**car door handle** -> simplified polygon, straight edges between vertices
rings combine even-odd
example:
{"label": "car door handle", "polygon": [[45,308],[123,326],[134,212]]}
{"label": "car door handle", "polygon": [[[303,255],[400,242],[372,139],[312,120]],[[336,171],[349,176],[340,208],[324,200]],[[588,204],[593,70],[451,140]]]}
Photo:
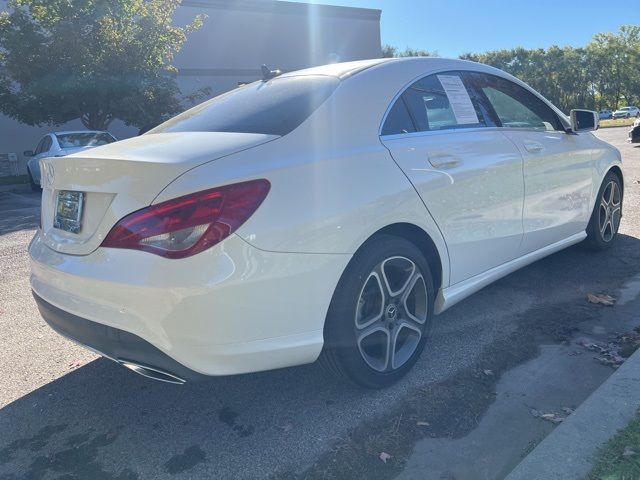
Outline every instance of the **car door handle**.
{"label": "car door handle", "polygon": [[541,143],[532,141],[524,141],[524,146],[527,151],[531,153],[538,153],[544,150],[544,146]]}
{"label": "car door handle", "polygon": [[444,169],[453,168],[459,165],[461,161],[459,157],[448,155],[439,155],[429,158],[430,164],[435,168]]}

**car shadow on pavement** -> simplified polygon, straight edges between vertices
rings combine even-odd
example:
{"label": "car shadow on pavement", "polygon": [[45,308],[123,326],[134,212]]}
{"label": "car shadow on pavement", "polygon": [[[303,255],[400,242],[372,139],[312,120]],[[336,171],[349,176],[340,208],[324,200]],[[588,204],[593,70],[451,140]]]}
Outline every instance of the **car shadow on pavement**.
{"label": "car shadow on pavement", "polygon": [[[83,479],[125,479],[169,477],[190,470],[202,463],[213,462],[208,469],[225,472],[219,478],[227,478],[235,471],[241,478],[255,475],[255,465],[247,465],[246,454],[275,458],[282,456],[285,444],[318,416],[310,412],[324,411],[324,417],[331,418],[332,407],[346,396],[355,400],[361,393],[349,386],[333,384],[315,365],[234,377],[222,377],[179,386],[151,381],[126,370],[111,361],[100,358],[85,365],[13,402],[0,411],[0,475],[2,479],[35,478],[40,479],[65,475]],[[326,431],[324,440],[333,440],[332,432]],[[242,475],[243,463],[248,470]]]}
{"label": "car shadow on pavement", "polygon": [[32,230],[39,225],[41,196],[40,192],[19,193],[7,192],[0,192],[0,236],[10,233],[22,230]]}
{"label": "car shadow on pavement", "polygon": [[[303,469],[352,440],[351,431],[367,423],[370,434],[379,435],[375,420],[398,408],[414,394],[465,369],[476,369],[477,352],[508,333],[510,322],[526,322],[527,312],[542,308],[548,311],[556,303],[565,305],[562,315],[568,317],[573,300],[577,306],[575,316],[581,315],[587,291],[614,291],[639,272],[640,239],[621,234],[615,249],[597,254],[575,246],[538,262],[498,282],[438,317],[433,339],[434,351],[424,355],[408,378],[383,391],[367,391],[334,381],[315,365],[210,380],[178,386],[145,379],[105,359],[97,359],[33,391],[0,410],[0,476],[1,480],[63,478],[134,480],[140,478],[171,478],[182,473],[191,478],[246,478],[265,477],[284,469]],[[459,413],[452,404],[440,422],[459,425]],[[513,366],[526,359],[515,356],[504,364]],[[470,408],[472,393],[459,408]],[[459,436],[465,430],[445,430]],[[378,469],[387,467],[380,462],[371,464]],[[492,311],[491,306],[499,306],[501,312]]]}

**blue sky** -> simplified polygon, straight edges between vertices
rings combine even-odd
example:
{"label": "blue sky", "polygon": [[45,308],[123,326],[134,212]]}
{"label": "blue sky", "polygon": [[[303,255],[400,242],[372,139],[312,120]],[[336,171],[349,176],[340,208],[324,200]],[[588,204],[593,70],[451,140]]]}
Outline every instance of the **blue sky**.
{"label": "blue sky", "polygon": [[465,52],[481,52],[495,49],[522,46],[529,48],[547,47],[555,44],[559,45],[584,46],[597,32],[616,31],[621,24],[640,24],[640,0],[445,0],[300,0],[306,2],[382,9],[381,23],[382,41],[403,48],[407,46],[437,51],[441,56],[454,57]]}

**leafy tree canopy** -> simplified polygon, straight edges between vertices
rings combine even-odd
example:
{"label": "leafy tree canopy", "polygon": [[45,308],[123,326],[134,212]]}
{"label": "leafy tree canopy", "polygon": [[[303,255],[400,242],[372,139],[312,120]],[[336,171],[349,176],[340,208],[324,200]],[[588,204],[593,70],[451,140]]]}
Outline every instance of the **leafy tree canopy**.
{"label": "leafy tree canopy", "polygon": [[438,56],[437,52],[433,51],[424,50],[407,47],[403,50],[401,50],[394,46],[387,44],[382,46],[382,58],[403,57],[423,57]]}
{"label": "leafy tree canopy", "polygon": [[204,18],[198,17],[190,24],[182,27],[172,25],[173,14],[182,0],[9,0],[8,11],[0,13],[0,112],[29,125],[59,125],[77,118],[89,129],[106,129],[116,117],[129,125],[141,126],[159,121],[163,116],[175,114],[183,109],[175,77],[176,69],[172,64],[175,55],[182,47],[188,34],[201,26]]}
{"label": "leafy tree canopy", "polygon": [[[624,25],[615,33],[599,33],[583,48],[553,46],[546,49],[526,49],[521,47],[491,51],[483,53],[464,53],[460,58],[491,65],[510,73],[532,86],[565,112],[573,108],[588,108],[592,109],[617,108],[624,105],[640,105],[640,25]],[[438,56],[434,51],[408,49],[401,51],[392,45],[384,45],[383,50],[383,57],[417,56]]]}
{"label": "leafy tree canopy", "polygon": [[461,58],[488,64],[506,71],[519,78],[540,92],[566,113],[570,108],[615,109],[623,105],[640,103],[640,78],[637,73],[640,69],[640,26],[636,25],[621,26],[618,32],[596,34],[590,43],[583,48],[553,46],[546,49],[530,49],[518,48],[493,51],[480,54],[463,54]]}

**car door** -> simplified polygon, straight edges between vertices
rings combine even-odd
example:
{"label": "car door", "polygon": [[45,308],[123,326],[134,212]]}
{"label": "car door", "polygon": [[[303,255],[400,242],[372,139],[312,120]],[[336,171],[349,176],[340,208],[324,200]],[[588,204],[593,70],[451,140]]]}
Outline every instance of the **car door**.
{"label": "car door", "polygon": [[470,73],[471,82],[487,99],[500,122],[503,134],[518,147],[524,158],[525,197],[523,218],[524,236],[520,254],[526,254],[560,241],[585,230],[591,211],[593,146],[590,133],[568,133],[559,117],[547,103],[532,92],[510,80],[484,73]]}
{"label": "car door", "polygon": [[422,78],[406,89],[397,99],[389,111],[381,131],[381,140],[414,186],[440,229],[446,242],[450,259],[450,276],[452,285],[511,260],[517,256],[523,233],[522,224],[522,209],[524,192],[522,162],[522,157],[517,148],[495,126],[495,120],[468,89],[460,72],[444,72]]}

